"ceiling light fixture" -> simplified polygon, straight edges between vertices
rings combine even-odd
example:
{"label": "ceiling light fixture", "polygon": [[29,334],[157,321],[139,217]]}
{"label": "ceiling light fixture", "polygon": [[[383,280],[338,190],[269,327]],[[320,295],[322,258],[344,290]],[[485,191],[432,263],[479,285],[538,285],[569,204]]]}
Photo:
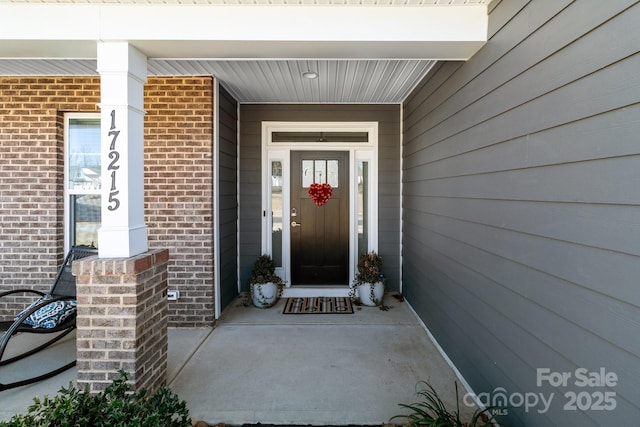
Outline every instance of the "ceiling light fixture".
{"label": "ceiling light fixture", "polygon": [[318,75],[316,72],[312,71],[306,71],[302,73],[302,77],[308,79],[315,79],[319,76]]}

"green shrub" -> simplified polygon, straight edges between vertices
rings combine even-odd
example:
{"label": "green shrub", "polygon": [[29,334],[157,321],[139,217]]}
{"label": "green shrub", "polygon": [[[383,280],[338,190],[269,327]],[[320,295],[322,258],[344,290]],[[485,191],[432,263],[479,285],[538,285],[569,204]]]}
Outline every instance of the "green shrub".
{"label": "green shrub", "polygon": [[269,255],[264,254],[258,257],[254,265],[249,281],[250,284],[262,284],[271,282],[281,287],[284,283],[283,281],[275,272],[276,267],[275,263]]}
{"label": "green shrub", "polygon": [[28,408],[26,415],[15,415],[7,422],[0,422],[0,427],[84,427],[185,427],[191,425],[186,402],[181,400],[167,388],[163,387],[150,396],[144,388],[138,393],[130,391],[126,373],[120,369],[118,378],[102,392],[97,394],[90,394],[87,389],[80,391],[71,384],[66,388],[61,388],[58,394],[52,398],[45,396],[42,400],[36,397],[33,405]]}
{"label": "green shrub", "polygon": [[391,420],[402,418],[406,419],[406,424],[410,427],[493,427],[494,417],[487,415],[498,407],[491,407],[476,410],[469,421],[463,422],[460,417],[459,399],[457,383],[455,381],[456,404],[456,408],[455,412],[450,412],[433,387],[428,382],[420,382],[418,385],[424,386],[415,393],[422,399],[422,401],[410,404],[398,404],[402,407],[412,411],[409,415],[396,415]]}
{"label": "green shrub", "polygon": [[382,257],[374,251],[367,253],[360,254],[357,268],[357,272],[354,281],[354,286],[370,283],[383,282],[385,281],[384,276],[381,271],[382,263]]}

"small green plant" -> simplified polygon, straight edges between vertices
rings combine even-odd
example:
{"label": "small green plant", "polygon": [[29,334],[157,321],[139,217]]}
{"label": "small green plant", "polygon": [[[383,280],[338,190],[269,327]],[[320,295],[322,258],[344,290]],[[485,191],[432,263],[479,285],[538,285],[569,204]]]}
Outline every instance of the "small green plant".
{"label": "small green plant", "polygon": [[[380,305],[382,302],[382,298],[376,298],[375,287],[377,283],[381,283],[384,288],[385,278],[381,271],[382,263],[382,257],[374,251],[360,255],[357,267],[357,272],[353,282],[350,286],[349,293],[350,298],[355,299],[358,288],[364,285],[368,290],[370,302],[374,305]],[[362,289],[357,293],[362,297]]]}
{"label": "small green plant", "polygon": [[381,272],[382,262],[382,257],[373,251],[359,255],[359,261],[357,267],[357,272],[354,281],[354,285],[359,285],[369,283],[384,282],[384,277]]}
{"label": "small green plant", "polygon": [[275,263],[269,255],[263,254],[256,261],[249,281],[251,297],[254,305],[260,308],[267,308],[273,306],[282,296],[284,288],[284,282],[279,276],[275,274]]}
{"label": "small green plant", "polygon": [[398,405],[413,412],[407,415],[397,415],[391,418],[391,420],[402,418],[406,419],[406,424],[410,427],[426,426],[429,427],[493,427],[494,417],[488,415],[497,407],[490,407],[483,409],[477,409],[474,413],[470,421],[464,423],[460,418],[460,413],[458,389],[457,382],[455,383],[456,403],[456,408],[455,412],[450,412],[433,387],[428,382],[419,382],[416,393],[423,401],[410,404],[400,404]]}
{"label": "small green plant", "polygon": [[263,254],[255,262],[249,282],[251,284],[262,284],[271,282],[277,285],[283,285],[284,283],[282,279],[275,274],[275,263],[269,255]]}
{"label": "small green plant", "polygon": [[35,397],[33,405],[29,407],[25,415],[15,415],[7,422],[0,422],[0,427],[56,427],[60,426],[89,427],[186,427],[191,425],[186,402],[180,399],[167,388],[163,387],[150,396],[144,388],[138,392],[131,392],[126,373],[120,369],[118,378],[102,392],[93,395],[86,389],[82,392],[71,384],[66,388],[61,388],[58,394],[52,398],[46,396],[42,399]]}

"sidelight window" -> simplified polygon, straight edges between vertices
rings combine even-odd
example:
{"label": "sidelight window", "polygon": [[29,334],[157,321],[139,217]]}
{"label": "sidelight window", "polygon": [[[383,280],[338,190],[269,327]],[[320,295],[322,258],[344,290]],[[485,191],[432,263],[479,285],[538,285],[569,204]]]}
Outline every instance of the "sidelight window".
{"label": "sidelight window", "polygon": [[282,245],[283,223],[283,168],[282,161],[275,160],[271,162],[271,200],[272,224],[271,228],[272,232],[272,258],[277,268],[282,266]]}
{"label": "sidelight window", "polygon": [[369,203],[369,162],[360,160],[357,163],[357,210],[356,214],[357,218],[357,245],[358,255],[360,255],[368,252],[369,248],[369,211],[368,207]]}

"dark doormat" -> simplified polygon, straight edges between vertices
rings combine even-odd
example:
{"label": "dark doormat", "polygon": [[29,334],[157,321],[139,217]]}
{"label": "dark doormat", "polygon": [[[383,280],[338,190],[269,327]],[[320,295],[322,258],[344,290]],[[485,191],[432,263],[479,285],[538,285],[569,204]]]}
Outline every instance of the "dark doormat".
{"label": "dark doormat", "polygon": [[350,298],[344,297],[310,297],[306,298],[288,298],[286,302],[283,314],[353,314],[353,307]]}

